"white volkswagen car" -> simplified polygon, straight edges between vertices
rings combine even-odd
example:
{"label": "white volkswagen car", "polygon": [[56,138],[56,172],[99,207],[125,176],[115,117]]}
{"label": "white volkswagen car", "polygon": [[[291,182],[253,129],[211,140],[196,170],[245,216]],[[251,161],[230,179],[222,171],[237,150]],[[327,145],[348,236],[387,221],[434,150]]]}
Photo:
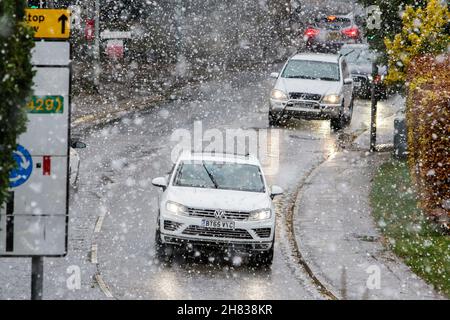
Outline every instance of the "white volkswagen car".
{"label": "white volkswagen car", "polygon": [[153,185],[160,187],[164,190],[161,197],[156,233],[156,247],[158,255],[164,259],[171,255],[174,245],[186,248],[187,244],[217,248],[232,248],[238,251],[250,251],[251,259],[261,265],[271,265],[273,257],[275,230],[275,214],[272,199],[283,192],[281,188],[277,186],[268,187],[260,164],[256,157],[247,155],[243,156],[228,154],[220,154],[208,155],[201,153],[189,153],[181,155],[168,176],[156,178],[152,181]]}
{"label": "white volkswagen car", "polygon": [[276,83],[270,95],[269,124],[274,125],[278,124],[288,117],[293,117],[309,119],[330,119],[331,127],[336,130],[340,129],[351,121],[353,109],[353,80],[344,57],[340,55],[307,53],[294,55],[287,61],[280,73],[272,73],[271,76],[277,79]]}

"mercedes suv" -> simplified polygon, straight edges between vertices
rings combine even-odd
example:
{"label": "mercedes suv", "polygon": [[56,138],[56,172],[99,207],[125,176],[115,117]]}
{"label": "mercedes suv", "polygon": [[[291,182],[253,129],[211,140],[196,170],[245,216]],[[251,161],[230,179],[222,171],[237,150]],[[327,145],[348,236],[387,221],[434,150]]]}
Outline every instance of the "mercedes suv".
{"label": "mercedes suv", "polygon": [[353,110],[353,80],[344,56],[329,54],[305,53],[307,54],[297,54],[288,60],[280,73],[272,73],[272,77],[277,79],[274,87],[270,94],[269,119],[269,125],[277,125],[289,117],[312,119],[329,119],[331,123],[331,128],[335,130],[341,129],[351,121]]}
{"label": "mercedes suv", "polygon": [[156,251],[160,258],[166,259],[172,255],[174,246],[187,249],[187,245],[224,249],[231,248],[238,251],[250,251],[251,259],[261,265],[270,265],[273,259],[275,232],[275,214],[272,199],[283,192],[279,186],[268,186],[260,164],[256,157],[248,155],[215,154],[209,155],[202,153],[187,153],[181,155],[168,176],[156,178],[151,182],[154,186],[161,187],[163,191],[159,201],[160,206],[157,220],[156,237]]}

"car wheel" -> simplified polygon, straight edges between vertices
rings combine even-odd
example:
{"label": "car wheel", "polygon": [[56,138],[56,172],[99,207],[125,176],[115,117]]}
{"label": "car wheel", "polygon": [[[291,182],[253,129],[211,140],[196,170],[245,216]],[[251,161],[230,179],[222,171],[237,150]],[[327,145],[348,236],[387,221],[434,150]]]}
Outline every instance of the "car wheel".
{"label": "car wheel", "polygon": [[345,116],[345,125],[349,125],[351,122],[353,113],[354,105],[354,100],[352,99],[349,109],[349,111],[348,115]]}
{"label": "car wheel", "polygon": [[260,251],[255,252],[254,257],[254,265],[257,267],[269,267],[271,266],[273,262],[274,252],[274,242],[273,242],[271,247],[269,250],[260,252]]}
{"label": "car wheel", "polygon": [[279,120],[275,115],[270,112],[269,111],[268,118],[269,122],[269,126],[275,126],[279,125],[280,121]]}
{"label": "car wheel", "polygon": [[331,118],[330,123],[331,130],[336,131],[341,130],[344,126],[345,119],[344,110],[344,104],[343,104],[340,109],[339,117]]}
{"label": "car wheel", "polygon": [[[155,249],[157,258],[162,262],[170,262],[171,259],[173,255],[173,246],[163,243],[161,239],[161,233],[159,228],[160,227],[158,227],[155,234]],[[159,222],[158,225],[159,226]]]}

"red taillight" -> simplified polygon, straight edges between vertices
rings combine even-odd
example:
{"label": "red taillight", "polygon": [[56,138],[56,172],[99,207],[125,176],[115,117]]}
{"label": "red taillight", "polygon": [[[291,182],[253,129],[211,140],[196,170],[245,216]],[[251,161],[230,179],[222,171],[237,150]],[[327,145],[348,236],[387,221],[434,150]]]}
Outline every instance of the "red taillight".
{"label": "red taillight", "polygon": [[307,28],[304,33],[305,36],[309,37],[313,37],[320,33],[320,31],[316,29],[312,28]]}
{"label": "red taillight", "polygon": [[381,75],[377,74],[379,75],[376,75],[373,81],[376,85],[377,84],[381,83],[382,79],[381,80]]}
{"label": "red taillight", "polygon": [[353,38],[358,38],[359,36],[359,29],[356,27],[352,27],[347,29],[342,30],[342,33],[348,37]]}

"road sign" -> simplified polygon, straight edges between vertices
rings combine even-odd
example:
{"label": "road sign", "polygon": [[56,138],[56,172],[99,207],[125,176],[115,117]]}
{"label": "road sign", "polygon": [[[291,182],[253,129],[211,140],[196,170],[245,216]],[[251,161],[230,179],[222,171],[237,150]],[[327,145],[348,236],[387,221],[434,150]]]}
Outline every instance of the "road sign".
{"label": "road sign", "polygon": [[10,188],[14,188],[19,186],[26,182],[30,176],[32,172],[33,168],[33,162],[30,153],[23,146],[19,144],[13,154],[14,159],[16,163],[16,167],[11,171],[9,179],[10,183]]}
{"label": "road sign", "polygon": [[102,32],[101,31],[100,37],[103,39],[131,39],[132,37],[132,35],[130,31],[112,31],[106,30]]}
{"label": "road sign", "polygon": [[71,17],[70,10],[66,9],[26,9],[25,20],[33,29],[35,33],[34,37],[42,39],[68,39],[70,36],[70,26],[71,28],[70,17]]}
{"label": "road sign", "polygon": [[32,52],[32,62],[36,72],[33,79],[34,87],[34,92],[27,105],[28,118],[27,131],[18,138],[18,147],[13,156],[19,166],[10,175],[10,198],[6,205],[0,208],[0,256],[64,256],[67,252],[68,198],[69,135],[70,97],[70,44],[66,42],[60,42],[38,41]]}

